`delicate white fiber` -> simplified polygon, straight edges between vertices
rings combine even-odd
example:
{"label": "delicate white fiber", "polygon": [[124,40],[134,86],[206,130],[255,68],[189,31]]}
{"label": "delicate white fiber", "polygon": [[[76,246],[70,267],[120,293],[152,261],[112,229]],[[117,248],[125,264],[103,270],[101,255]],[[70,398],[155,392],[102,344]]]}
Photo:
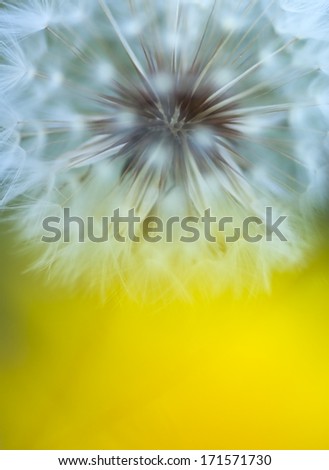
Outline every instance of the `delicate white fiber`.
{"label": "delicate white fiber", "polygon": [[313,1],[301,0],[280,0],[279,4],[284,11],[278,14],[277,28],[280,33],[297,35],[298,37],[305,38],[312,38],[322,40],[328,42],[329,34],[329,0],[317,0]]}

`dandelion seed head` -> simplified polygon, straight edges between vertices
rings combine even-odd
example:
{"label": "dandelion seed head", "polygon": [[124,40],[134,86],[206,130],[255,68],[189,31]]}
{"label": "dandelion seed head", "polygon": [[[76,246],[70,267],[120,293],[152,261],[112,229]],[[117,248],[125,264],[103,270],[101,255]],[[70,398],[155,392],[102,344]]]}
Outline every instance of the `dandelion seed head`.
{"label": "dandelion seed head", "polygon": [[40,246],[43,219],[50,215],[61,217],[65,206],[84,220],[92,215],[97,231],[102,229],[102,218],[119,208],[123,217],[133,207],[142,220],[136,230],[141,234],[145,217],[200,216],[209,208],[219,217],[232,216],[240,223],[248,216],[263,217],[265,207],[271,206],[275,212],[290,215],[286,230],[291,239],[287,242],[249,244],[241,238],[234,244],[226,243],[226,236],[235,233],[231,226],[216,235],[216,244],[211,244],[203,237],[194,244],[182,245],[177,242],[182,232],[177,226],[173,230],[174,244],[115,243],[113,227],[109,227],[109,242],[105,244],[80,243],[77,228],[72,229],[72,242],[44,245],[35,267],[49,270],[49,276],[73,285],[85,278],[90,286],[98,284],[105,288],[119,278],[128,291],[143,292],[149,283],[161,285],[162,280],[185,296],[200,278],[209,278],[209,289],[217,293],[230,285],[268,285],[272,270],[297,262],[305,249],[305,240],[301,233],[305,219],[304,200],[311,201],[310,206],[325,204],[325,177],[328,164],[328,50],[326,16],[329,10],[327,1],[282,0],[278,2],[213,0],[153,0],[97,1],[29,0],[23,3],[9,0],[0,9],[0,95],[7,117],[0,117],[2,199],[4,205],[13,204],[24,242]]}

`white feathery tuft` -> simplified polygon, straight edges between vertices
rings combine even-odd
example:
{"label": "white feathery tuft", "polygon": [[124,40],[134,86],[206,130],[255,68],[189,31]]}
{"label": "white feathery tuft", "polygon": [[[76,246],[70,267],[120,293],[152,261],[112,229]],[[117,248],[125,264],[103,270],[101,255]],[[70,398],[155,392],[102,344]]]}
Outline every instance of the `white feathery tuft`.
{"label": "white feathery tuft", "polygon": [[276,24],[279,32],[286,34],[292,34],[302,38],[312,38],[328,42],[329,32],[329,0],[317,0],[310,2],[306,0],[280,0],[279,4],[284,11],[278,13],[278,19]]}
{"label": "white feathery tuft", "polygon": [[2,2],[2,7],[0,17],[0,36],[6,37],[8,34],[18,38],[23,38],[29,35],[40,32],[52,27],[59,27],[73,25],[82,21],[87,15],[91,8],[85,0],[26,0],[23,2],[16,0]]}

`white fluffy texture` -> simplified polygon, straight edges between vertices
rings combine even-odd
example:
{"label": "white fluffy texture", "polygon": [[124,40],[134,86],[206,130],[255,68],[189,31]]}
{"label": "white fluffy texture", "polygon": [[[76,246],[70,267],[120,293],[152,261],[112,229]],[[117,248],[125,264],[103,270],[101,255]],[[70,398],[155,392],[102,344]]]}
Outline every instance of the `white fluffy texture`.
{"label": "white fluffy texture", "polygon": [[[284,268],[298,261],[304,248],[302,230],[303,208],[327,204],[325,176],[328,172],[329,84],[328,1],[282,0],[278,2],[252,1],[174,0],[90,1],[45,0],[7,1],[0,7],[0,96],[3,112],[0,118],[0,177],[2,181],[1,197],[5,205],[11,203],[15,206],[22,239],[43,249],[35,266],[49,270],[49,276],[73,285],[84,278],[90,286],[101,286],[104,291],[118,278],[131,294],[150,292],[145,288],[151,284],[157,289],[167,284],[181,295],[188,296],[191,288],[207,285],[210,293],[234,286],[252,288],[258,285],[268,285],[272,270]],[[140,109],[119,109],[106,101],[116,83],[133,88],[145,80],[160,96],[171,95],[176,78],[184,77],[193,63],[199,66],[200,82],[214,83],[218,91],[242,113],[230,126],[239,133],[232,147],[225,135],[215,142],[211,130],[201,125],[192,127],[189,136],[198,154],[203,156],[207,172],[201,171],[190,147],[181,149],[185,179],[175,180],[165,139],[152,139],[135,163],[130,161],[131,155],[119,138],[134,130],[140,119]],[[83,217],[94,216],[100,225],[101,216],[110,216],[116,207],[126,212],[133,207],[142,218],[150,214],[165,217],[190,215],[199,216],[209,207],[217,217],[233,216],[238,226],[247,215],[263,217],[266,206],[273,206],[277,215],[290,215],[285,234],[289,241],[250,243],[243,240],[230,244],[223,240],[230,230],[218,235],[217,243],[211,244],[203,237],[196,243],[119,243],[112,239],[106,243],[77,242],[41,244],[43,217],[62,216],[63,207],[69,207],[72,215]],[[97,121],[111,119],[111,132],[97,132]],[[226,161],[221,169],[213,164],[210,154],[213,149]],[[128,162],[131,167],[144,161],[139,171],[123,171]],[[290,40],[294,35],[303,40]]]}
{"label": "white fluffy texture", "polygon": [[0,22],[0,35],[4,36],[11,34],[17,37],[22,37],[45,30],[47,28],[67,26],[71,26],[80,23],[87,18],[89,8],[87,0],[26,0],[23,2],[19,0],[13,1],[3,2],[4,7],[1,11]]}
{"label": "white fluffy texture", "polygon": [[276,23],[278,31],[285,34],[291,34],[301,38],[312,38],[327,41],[329,36],[329,0],[315,0],[311,1],[303,0],[280,0],[278,3],[284,11],[284,13],[278,10],[278,18]]}
{"label": "white fluffy texture", "polygon": [[29,63],[25,55],[16,42],[13,42],[8,44],[0,43],[0,55],[4,63],[0,64],[0,88],[4,94],[10,89],[16,87],[20,81],[20,86],[25,81],[27,82],[34,77],[34,68]]}

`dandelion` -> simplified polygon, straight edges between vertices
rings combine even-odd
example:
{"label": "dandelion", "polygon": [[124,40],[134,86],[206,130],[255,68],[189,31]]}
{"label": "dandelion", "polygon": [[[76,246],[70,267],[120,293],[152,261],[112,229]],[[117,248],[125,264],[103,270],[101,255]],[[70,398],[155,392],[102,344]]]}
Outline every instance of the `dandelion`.
{"label": "dandelion", "polygon": [[[328,45],[327,38],[329,3],[325,1],[284,0],[264,2],[260,0],[153,0],[97,1],[30,0],[24,3],[12,0],[0,4],[1,74],[0,83],[2,110],[0,127],[2,199],[4,207],[10,207],[22,241],[41,250],[34,266],[72,286],[84,280],[91,288],[100,287],[105,291],[118,280],[133,295],[147,295],[151,287],[158,293],[168,289],[186,297],[195,288],[207,293],[217,293],[228,287],[268,286],[272,271],[287,267],[301,260],[307,244],[306,221],[309,210],[325,200],[325,176],[328,172]],[[118,243],[113,222],[106,225],[108,239],[106,243],[81,240],[78,222],[69,241],[42,244],[45,218],[52,216],[62,224],[64,209],[86,222],[92,217],[94,231],[100,234],[104,228],[104,218],[119,210],[126,216],[132,208],[139,220],[134,235],[139,242],[127,236],[127,228],[120,225],[120,235],[126,243]],[[145,222],[188,217],[200,230],[200,219],[210,212],[223,221],[230,216],[238,226],[248,217],[255,221],[249,227],[256,244],[242,236],[234,237],[234,227],[227,222],[210,237],[201,230],[193,243],[181,243],[182,226],[171,227],[171,244],[167,239],[151,243],[144,240]],[[285,239],[266,240],[267,222],[263,216],[269,206],[275,215],[286,215]]]}

